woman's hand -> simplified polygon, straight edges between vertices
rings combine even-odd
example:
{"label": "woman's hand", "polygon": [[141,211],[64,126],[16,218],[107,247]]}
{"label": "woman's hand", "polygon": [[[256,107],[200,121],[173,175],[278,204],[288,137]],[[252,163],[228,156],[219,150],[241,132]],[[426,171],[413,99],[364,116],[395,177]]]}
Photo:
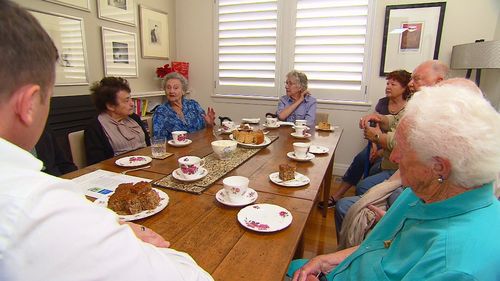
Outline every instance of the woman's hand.
{"label": "woman's hand", "polygon": [[385,215],[386,211],[380,208],[370,204],[371,205],[367,205],[367,208],[371,210],[375,215],[375,220],[376,222],[380,221],[381,218]]}
{"label": "woman's hand", "polygon": [[136,236],[138,238],[144,242],[151,244],[157,247],[164,248],[169,248],[170,246],[170,242],[166,241],[162,236],[152,230],[141,225],[140,225],[130,222],[119,221],[120,224],[128,224]]}
{"label": "woman's hand", "polygon": [[204,114],[203,117],[205,121],[206,124],[210,126],[214,126],[215,124],[215,114],[216,116],[214,109],[210,107],[208,107],[207,112],[207,114]]}
{"label": "woman's hand", "polygon": [[371,141],[375,143],[379,143],[378,142],[383,133],[382,132],[380,128],[377,123],[377,125],[376,127],[372,127],[368,126],[364,128],[364,138]]}

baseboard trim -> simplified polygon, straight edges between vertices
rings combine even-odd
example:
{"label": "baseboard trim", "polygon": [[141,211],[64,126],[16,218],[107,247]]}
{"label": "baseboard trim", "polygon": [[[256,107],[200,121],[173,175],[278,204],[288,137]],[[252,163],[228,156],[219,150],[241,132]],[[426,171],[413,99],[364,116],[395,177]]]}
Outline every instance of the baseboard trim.
{"label": "baseboard trim", "polygon": [[336,164],[334,163],[333,171],[333,175],[339,176],[343,176],[347,170],[349,166],[350,165],[342,164]]}

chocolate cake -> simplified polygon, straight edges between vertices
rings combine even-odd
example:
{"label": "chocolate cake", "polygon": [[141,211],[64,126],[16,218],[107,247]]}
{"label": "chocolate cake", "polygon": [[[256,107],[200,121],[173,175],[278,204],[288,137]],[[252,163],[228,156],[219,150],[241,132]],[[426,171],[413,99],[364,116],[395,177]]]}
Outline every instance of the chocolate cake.
{"label": "chocolate cake", "polygon": [[139,182],[135,184],[129,183],[120,184],[108,200],[108,207],[120,215],[129,215],[138,213],[145,210],[155,209],[159,204],[160,198],[156,191],[154,191],[149,182]]}

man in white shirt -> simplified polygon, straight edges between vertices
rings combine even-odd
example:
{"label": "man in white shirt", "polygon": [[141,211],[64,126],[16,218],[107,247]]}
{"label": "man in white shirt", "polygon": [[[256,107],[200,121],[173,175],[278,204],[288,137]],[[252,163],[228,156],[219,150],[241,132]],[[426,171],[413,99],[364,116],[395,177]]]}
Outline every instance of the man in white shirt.
{"label": "man in white shirt", "polygon": [[55,63],[58,57],[56,48],[50,38],[32,15],[9,0],[0,0],[0,160],[0,281],[21,280],[121,280],[213,280],[189,255],[168,248],[169,243],[156,233],[139,225],[129,224],[120,224],[115,214],[103,208],[94,207],[71,181],[60,179],[41,172],[42,163],[29,153],[42,133],[48,114],[55,77]]}

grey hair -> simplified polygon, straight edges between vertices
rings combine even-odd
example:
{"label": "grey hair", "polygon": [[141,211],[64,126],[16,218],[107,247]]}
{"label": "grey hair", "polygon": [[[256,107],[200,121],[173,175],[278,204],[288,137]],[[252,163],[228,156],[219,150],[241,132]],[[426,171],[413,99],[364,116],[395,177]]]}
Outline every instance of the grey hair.
{"label": "grey hair", "polygon": [[424,163],[431,164],[433,157],[440,157],[451,162],[451,172],[448,180],[453,183],[466,188],[470,188],[494,181],[500,170],[500,114],[491,105],[488,101],[469,88],[452,85],[443,85],[438,87],[426,87],[415,94],[406,106],[405,114],[400,123],[404,122],[408,126],[407,137],[409,144]]}
{"label": "grey hair", "polygon": [[185,93],[189,92],[188,91],[188,82],[186,78],[182,75],[179,73],[175,72],[171,72],[164,77],[163,83],[163,87],[165,90],[168,81],[172,79],[176,79],[180,81],[182,86],[182,91]]}
{"label": "grey hair", "polygon": [[302,89],[305,90],[308,88],[308,79],[305,73],[297,71],[298,70],[292,70],[285,76],[288,78],[292,77],[297,81],[298,81]]}

